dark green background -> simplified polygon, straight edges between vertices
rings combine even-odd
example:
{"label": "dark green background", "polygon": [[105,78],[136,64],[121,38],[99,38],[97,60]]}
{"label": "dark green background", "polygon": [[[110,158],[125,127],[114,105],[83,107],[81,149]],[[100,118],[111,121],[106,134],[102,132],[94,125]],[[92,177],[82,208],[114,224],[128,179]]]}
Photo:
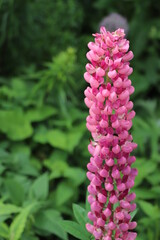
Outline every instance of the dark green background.
{"label": "dark green background", "polygon": [[[138,161],[133,165],[138,168],[139,174],[136,179],[134,190],[137,195],[138,212],[135,217],[138,223],[138,235],[137,240],[160,240],[160,234],[160,152],[159,142],[160,138],[160,33],[160,5],[158,0],[123,0],[119,1],[111,0],[84,0],[80,1],[72,0],[0,0],[0,7],[0,190],[0,240],[4,239],[15,240],[67,239],[67,235],[61,223],[62,219],[73,219],[72,203],[77,203],[84,207],[86,191],[88,182],[85,176],[86,170],[86,165],[89,160],[89,154],[87,148],[90,136],[85,126],[85,119],[87,115],[87,109],[84,104],[84,97],[83,92],[87,85],[83,78],[86,62],[87,43],[93,39],[91,34],[98,31],[99,22],[110,13],[116,12],[127,18],[129,25],[129,33],[127,37],[130,41],[130,47],[135,56],[131,63],[134,71],[131,77],[135,91],[132,98],[134,102],[134,109],[137,114],[133,122],[132,130],[134,141],[138,144],[138,148],[135,152]],[[68,239],[77,239],[69,235]]]}

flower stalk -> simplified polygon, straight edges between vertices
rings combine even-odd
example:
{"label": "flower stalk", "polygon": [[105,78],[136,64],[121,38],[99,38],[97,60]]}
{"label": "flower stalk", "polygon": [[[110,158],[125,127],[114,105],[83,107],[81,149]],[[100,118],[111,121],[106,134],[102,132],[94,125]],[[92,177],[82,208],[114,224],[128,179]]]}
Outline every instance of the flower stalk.
{"label": "flower stalk", "polygon": [[85,91],[85,103],[89,110],[89,115],[86,120],[86,125],[92,136],[93,140],[91,140],[88,149],[91,155],[90,161],[87,166],[88,169],[87,176],[90,181],[88,188],[89,195],[88,200],[92,210],[88,213],[88,217],[94,224],[87,223],[86,228],[92,234],[96,240],[132,240],[136,239],[136,233],[132,231],[136,226],[136,222],[132,222],[130,213],[135,210],[136,204],[133,202],[136,196],[135,193],[131,193],[131,189],[134,185],[134,180],[138,171],[130,166],[134,163],[136,158],[130,154],[138,146],[133,141],[130,131],[135,113],[132,109],[134,104],[130,100],[130,95],[134,92],[134,88],[131,84],[129,77],[133,70],[130,66],[129,62],[133,57],[132,51],[129,51],[129,41],[125,38],[124,29],[119,29],[114,32],[109,32],[102,26],[99,33],[93,34],[95,38],[95,42],[89,42],[88,46],[90,50],[87,54],[87,58],[91,62],[86,65],[86,71],[84,75],[85,80],[91,85]]}

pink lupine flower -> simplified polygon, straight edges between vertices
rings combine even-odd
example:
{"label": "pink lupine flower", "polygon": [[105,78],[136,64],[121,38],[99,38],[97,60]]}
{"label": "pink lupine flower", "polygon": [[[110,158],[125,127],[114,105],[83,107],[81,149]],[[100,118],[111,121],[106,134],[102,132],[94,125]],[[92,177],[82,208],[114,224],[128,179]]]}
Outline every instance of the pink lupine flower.
{"label": "pink lupine flower", "polygon": [[132,126],[132,120],[136,114],[132,109],[134,104],[130,100],[130,96],[134,91],[131,81],[128,77],[132,72],[129,62],[133,57],[133,53],[129,49],[129,41],[124,38],[125,34],[123,29],[119,29],[111,33],[101,26],[100,33],[94,34],[96,42],[90,42],[88,46],[90,50],[87,54],[87,58],[91,62],[86,65],[87,72],[84,75],[85,80],[91,85],[85,91],[85,101],[86,105],[89,109],[89,115],[86,120],[87,122],[86,126],[91,133],[93,139],[89,144],[88,149],[91,155],[90,162],[87,166],[88,170],[87,176],[90,182],[88,189],[89,194],[88,199],[92,210],[88,213],[88,217],[94,224],[87,223],[86,228],[96,239],[107,240],[132,240],[136,239],[136,233],[132,231],[136,226],[136,221],[132,223],[130,213],[136,209],[136,204],[133,202],[136,196],[135,193],[130,193],[130,189],[134,186],[134,181],[138,171],[130,166],[136,161],[135,156],[131,156],[132,151],[138,146],[132,140],[132,136],[129,131]]}

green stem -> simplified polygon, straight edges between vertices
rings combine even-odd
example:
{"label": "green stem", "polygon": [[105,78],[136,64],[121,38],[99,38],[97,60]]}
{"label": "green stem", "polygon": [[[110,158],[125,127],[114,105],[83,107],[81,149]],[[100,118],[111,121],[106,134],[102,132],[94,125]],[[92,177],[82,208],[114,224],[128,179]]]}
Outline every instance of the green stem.
{"label": "green stem", "polygon": [[155,240],[159,240],[159,221],[156,221],[156,227]]}
{"label": "green stem", "polygon": [[111,84],[111,80],[108,76],[108,70],[106,73],[106,84],[110,82]]}

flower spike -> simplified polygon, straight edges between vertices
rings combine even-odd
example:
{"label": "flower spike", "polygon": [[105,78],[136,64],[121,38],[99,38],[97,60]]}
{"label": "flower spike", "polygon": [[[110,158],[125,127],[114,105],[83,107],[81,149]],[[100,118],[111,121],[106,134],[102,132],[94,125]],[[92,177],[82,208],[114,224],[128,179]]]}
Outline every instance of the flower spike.
{"label": "flower spike", "polygon": [[134,88],[131,84],[129,77],[133,70],[130,66],[129,62],[133,57],[132,51],[129,51],[129,41],[125,38],[124,29],[118,29],[114,32],[107,31],[105,27],[101,27],[100,32],[93,35],[96,41],[88,43],[89,51],[86,56],[90,62],[86,66],[86,72],[83,77],[90,85],[85,91],[85,103],[89,110],[89,115],[86,120],[86,125],[92,136],[93,140],[89,142],[88,149],[91,155],[90,162],[87,166],[88,169],[87,176],[90,182],[88,189],[89,194],[88,199],[91,209],[87,216],[93,224],[87,223],[86,226],[87,230],[94,236],[96,240],[135,240],[137,235],[133,230],[137,226],[136,222],[131,221],[131,217],[130,213],[135,210],[136,204],[133,202],[136,196],[135,193],[131,193],[130,190],[134,185],[134,181],[138,171],[130,166],[137,160],[130,154],[138,145],[132,141],[132,136],[130,132],[132,125],[132,120],[136,114],[132,109],[134,104],[130,100],[130,95],[134,92]]}

